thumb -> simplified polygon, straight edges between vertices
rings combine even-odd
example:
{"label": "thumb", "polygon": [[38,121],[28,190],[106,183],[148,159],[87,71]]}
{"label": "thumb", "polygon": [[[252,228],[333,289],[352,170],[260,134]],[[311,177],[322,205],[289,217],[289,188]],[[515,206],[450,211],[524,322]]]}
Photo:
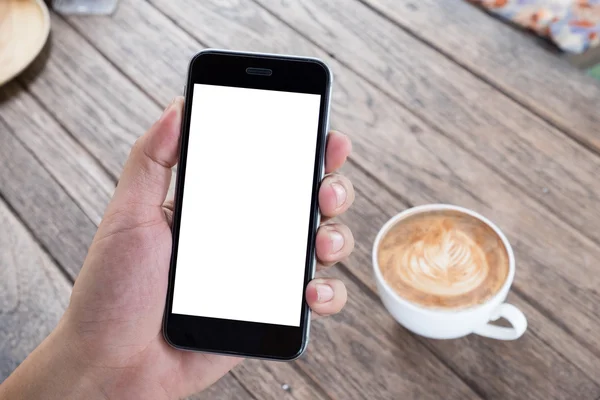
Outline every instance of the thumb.
{"label": "thumb", "polygon": [[110,205],[119,209],[131,204],[150,206],[162,206],[167,194],[171,177],[171,168],[177,164],[183,105],[183,97],[176,97],[170,105],[166,108],[161,117],[145,134],[136,141],[126,162]]}

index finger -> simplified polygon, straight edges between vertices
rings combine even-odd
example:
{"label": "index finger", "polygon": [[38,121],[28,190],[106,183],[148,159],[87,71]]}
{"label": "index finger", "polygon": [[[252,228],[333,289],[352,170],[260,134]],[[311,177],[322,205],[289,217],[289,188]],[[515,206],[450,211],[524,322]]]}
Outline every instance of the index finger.
{"label": "index finger", "polygon": [[335,131],[330,131],[328,137],[325,158],[325,173],[328,174],[333,172],[342,167],[350,153],[352,148],[352,145],[349,137],[342,133]]}

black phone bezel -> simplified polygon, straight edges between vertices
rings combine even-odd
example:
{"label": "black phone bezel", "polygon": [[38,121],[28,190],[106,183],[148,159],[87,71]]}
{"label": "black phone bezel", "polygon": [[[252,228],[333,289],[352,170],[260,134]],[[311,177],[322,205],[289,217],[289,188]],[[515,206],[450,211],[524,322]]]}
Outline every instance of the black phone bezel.
{"label": "black phone bezel", "polygon": [[[299,327],[175,314],[171,313],[173,296],[181,215],[180,211],[184,193],[185,177],[191,108],[194,92],[194,83],[291,92],[319,94],[321,99],[316,146],[310,218],[307,242],[304,288],[313,277],[315,265],[315,239],[319,220],[318,191],[323,174],[332,76],[328,68],[322,61],[316,59],[265,54],[243,53],[215,50],[205,50],[193,57],[189,66],[186,90],[175,198],[172,233],[173,244],[169,275],[169,281],[163,327],[163,334],[167,342],[175,348],[238,356],[283,360],[293,360],[303,353],[307,345],[310,323],[310,310],[306,303],[304,289],[301,307],[301,322]],[[247,73],[249,67],[251,72],[256,69],[267,69],[271,71],[271,75]]]}

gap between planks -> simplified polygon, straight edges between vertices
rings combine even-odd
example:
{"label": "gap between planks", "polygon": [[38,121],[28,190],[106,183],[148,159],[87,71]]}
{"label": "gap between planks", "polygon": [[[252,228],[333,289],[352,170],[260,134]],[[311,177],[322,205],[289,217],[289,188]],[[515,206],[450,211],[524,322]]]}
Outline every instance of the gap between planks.
{"label": "gap between planks", "polygon": [[[72,194],[64,186],[50,169],[44,167],[44,162],[40,159],[36,153],[32,151],[22,139],[8,125],[8,124],[0,114],[0,120],[2,120],[9,133],[15,138],[36,162],[38,162],[50,176],[52,179],[54,184],[70,198],[77,207],[93,224],[97,226],[97,222],[92,219],[91,217]],[[49,251],[39,241],[37,237],[35,237],[37,242],[45,251]],[[19,215],[19,217],[23,224],[27,226],[26,222]],[[48,114],[50,118],[57,122],[52,115]],[[86,149],[82,147],[87,153],[91,156],[90,152]],[[35,102],[40,105],[38,100],[34,98]],[[53,261],[57,261],[54,258]],[[60,126],[64,129],[64,127]]]}
{"label": "gap between planks", "polygon": [[158,106],[162,108],[163,106],[157,98],[156,98],[143,87],[134,80],[130,78],[120,66],[111,59],[104,54],[94,43],[89,40],[87,36],[82,33],[80,29],[67,18],[60,14],[55,13],[55,15],[72,28],[77,34],[100,54],[103,58],[106,61],[116,70],[123,76],[127,78],[135,87]]}
{"label": "gap between planks", "polygon": [[86,151],[86,152],[95,162],[100,169],[116,184],[118,177],[113,174],[110,170],[105,167],[102,163],[77,137],[77,136],[72,134],[69,129],[67,129],[61,121],[54,116],[54,115],[47,107],[38,97],[35,92],[29,90],[29,86],[24,82],[22,77],[20,77],[15,80],[18,84],[22,90],[26,91],[33,99],[38,106],[59,126],[60,126],[65,133],[79,146]]}
{"label": "gap between planks", "polygon": [[[18,220],[24,228],[30,234],[34,241],[48,256],[52,262],[72,286],[74,279],[63,265],[55,258],[53,254],[43,242],[38,237],[36,233],[30,225],[24,220],[19,212],[15,209],[10,201],[6,198],[0,189],[0,201],[4,203],[8,209]],[[16,135],[12,130],[5,122],[0,115],[0,125],[4,126],[10,134],[16,137]],[[64,193],[68,194],[61,185],[56,182],[55,177],[51,175],[52,178]],[[29,148],[22,146],[29,152],[30,152]],[[34,154],[29,153],[34,157]],[[17,137],[16,140],[20,140]],[[37,158],[35,158],[38,162]]]}

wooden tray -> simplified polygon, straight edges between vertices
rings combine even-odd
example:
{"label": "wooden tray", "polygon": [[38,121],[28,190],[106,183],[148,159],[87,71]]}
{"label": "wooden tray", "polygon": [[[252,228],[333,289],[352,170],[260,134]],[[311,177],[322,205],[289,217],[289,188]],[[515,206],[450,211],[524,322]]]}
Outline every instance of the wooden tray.
{"label": "wooden tray", "polygon": [[24,70],[36,57],[42,49],[48,37],[50,30],[50,18],[48,9],[43,0],[0,0],[0,86]]}

